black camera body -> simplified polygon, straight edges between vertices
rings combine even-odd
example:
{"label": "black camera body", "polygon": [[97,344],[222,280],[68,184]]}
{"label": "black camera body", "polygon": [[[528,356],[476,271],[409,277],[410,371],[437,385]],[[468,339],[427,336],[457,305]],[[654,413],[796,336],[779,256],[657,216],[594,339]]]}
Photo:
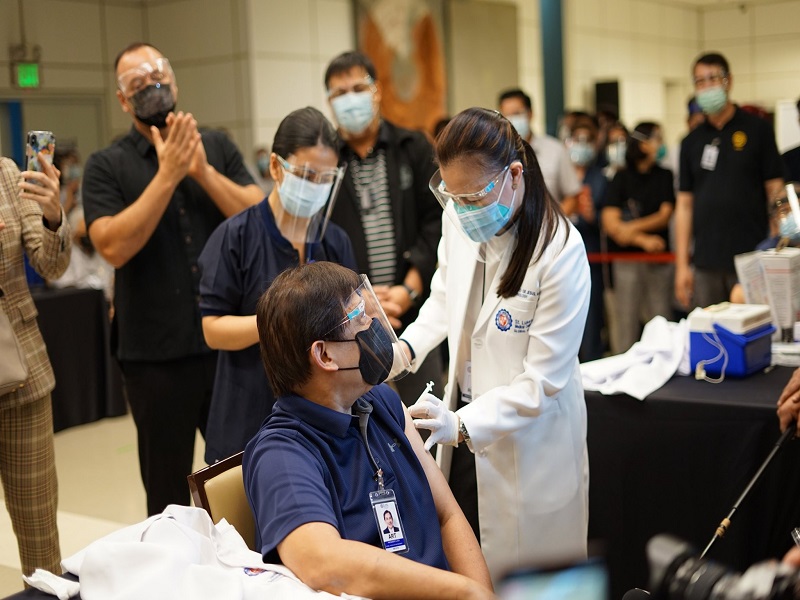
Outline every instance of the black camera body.
{"label": "black camera body", "polygon": [[689,544],[671,536],[661,534],[654,537],[647,543],[647,555],[650,568],[650,588],[654,599],[665,600],[800,600],[800,571],[774,560],[758,563],[752,566],[742,575],[720,564],[700,558]]}

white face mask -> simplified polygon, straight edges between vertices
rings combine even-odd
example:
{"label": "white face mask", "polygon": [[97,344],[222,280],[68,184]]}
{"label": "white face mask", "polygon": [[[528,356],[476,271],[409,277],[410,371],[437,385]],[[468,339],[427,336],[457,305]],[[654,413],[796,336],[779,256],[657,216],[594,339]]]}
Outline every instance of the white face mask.
{"label": "white face mask", "polygon": [[530,133],[530,125],[529,120],[526,114],[515,114],[507,117],[508,119],[517,131],[522,138],[527,140]]}
{"label": "white face mask", "polygon": [[302,218],[309,218],[323,208],[327,201],[334,183],[314,183],[284,170],[284,178],[278,190],[282,206],[291,215]]}
{"label": "white face mask", "polygon": [[331,100],[331,105],[338,123],[343,130],[349,133],[357,135],[363,132],[369,125],[375,116],[373,104],[373,93],[370,91],[362,92],[350,92],[337,97]]}

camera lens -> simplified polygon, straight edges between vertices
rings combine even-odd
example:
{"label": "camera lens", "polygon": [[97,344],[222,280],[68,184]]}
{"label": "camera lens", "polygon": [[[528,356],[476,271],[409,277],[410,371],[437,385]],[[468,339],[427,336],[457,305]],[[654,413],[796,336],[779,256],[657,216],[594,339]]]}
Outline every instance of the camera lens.
{"label": "camera lens", "polygon": [[37,137],[34,135],[32,135],[31,138],[31,143],[34,145],[38,144],[37,143]]}

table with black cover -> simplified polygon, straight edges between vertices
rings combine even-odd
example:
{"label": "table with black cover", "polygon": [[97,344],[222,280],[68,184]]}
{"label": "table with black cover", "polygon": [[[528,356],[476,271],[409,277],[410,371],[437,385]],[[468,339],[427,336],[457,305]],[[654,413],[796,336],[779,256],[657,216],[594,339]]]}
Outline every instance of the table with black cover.
{"label": "table with black cover", "polygon": [[[642,402],[625,395],[606,396],[586,391],[590,472],[590,507],[589,538],[603,543],[611,577],[612,600],[618,600],[630,587],[648,588],[648,570],[644,544],[657,533],[670,533],[696,546],[699,555],[780,436],[776,414],[776,401],[794,369],[778,367],[769,373],[759,373],[743,379],[728,379],[717,385],[687,377],[675,377]],[[776,457],[734,515],[727,534],[713,546],[706,557],[740,571],[763,559],[782,556],[792,544],[790,530],[800,524],[800,441],[792,440]]]}
{"label": "table with black cover", "polygon": [[62,289],[37,289],[31,292],[38,311],[38,322],[55,375],[56,386],[52,394],[54,430],[58,431],[74,426],[95,421],[102,418],[123,415],[126,411],[118,365],[110,354],[108,306],[101,290],[66,288]]}

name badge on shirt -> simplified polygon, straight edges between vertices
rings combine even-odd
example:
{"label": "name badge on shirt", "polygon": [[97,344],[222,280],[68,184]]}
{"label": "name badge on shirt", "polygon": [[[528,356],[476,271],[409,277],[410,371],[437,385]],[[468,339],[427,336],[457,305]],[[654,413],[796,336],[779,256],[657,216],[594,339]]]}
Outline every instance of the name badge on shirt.
{"label": "name badge on shirt", "polygon": [[379,532],[379,537],[385,550],[395,553],[404,553],[409,551],[394,492],[390,488],[369,493],[370,502],[372,506]]}
{"label": "name badge on shirt", "polygon": [[711,171],[715,170],[719,152],[719,147],[714,144],[706,144],[701,158],[701,168]]}

